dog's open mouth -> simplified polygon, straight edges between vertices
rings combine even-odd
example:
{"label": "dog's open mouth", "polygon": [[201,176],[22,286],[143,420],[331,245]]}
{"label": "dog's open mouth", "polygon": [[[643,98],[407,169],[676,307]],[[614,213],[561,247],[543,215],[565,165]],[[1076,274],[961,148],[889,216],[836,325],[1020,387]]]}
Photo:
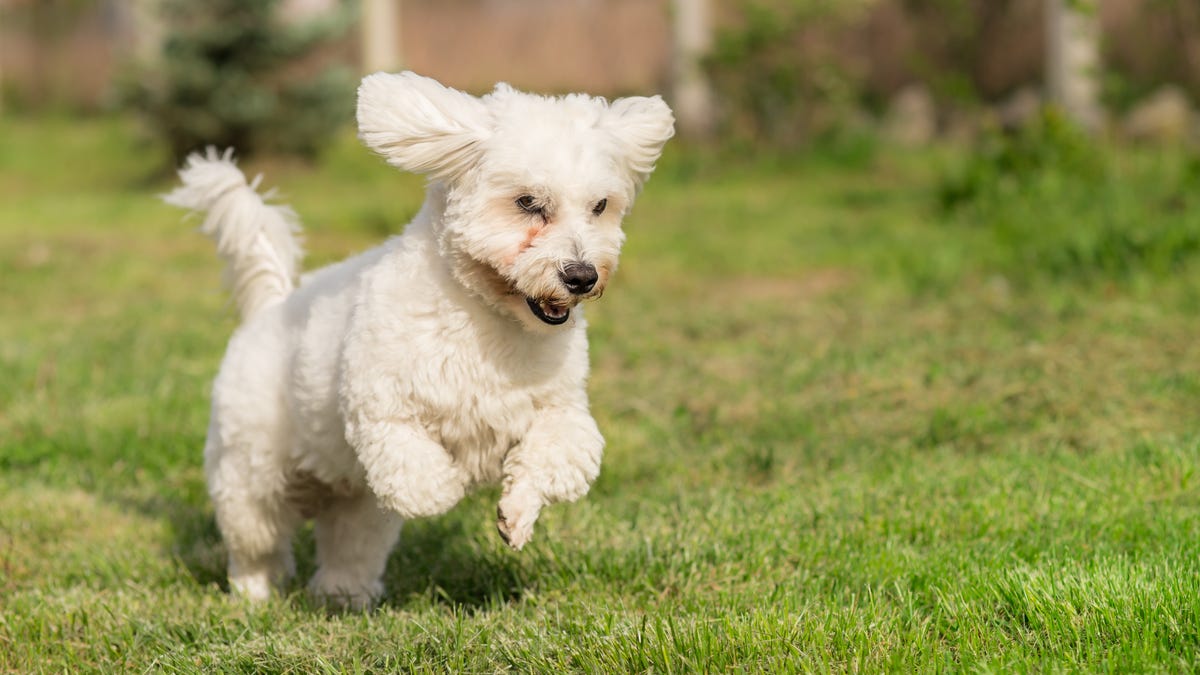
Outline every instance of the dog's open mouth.
{"label": "dog's open mouth", "polygon": [[564,323],[568,320],[570,313],[570,307],[565,305],[561,305],[548,300],[535,300],[534,298],[526,297],[526,301],[530,309],[535,316],[545,323],[552,325],[560,325]]}

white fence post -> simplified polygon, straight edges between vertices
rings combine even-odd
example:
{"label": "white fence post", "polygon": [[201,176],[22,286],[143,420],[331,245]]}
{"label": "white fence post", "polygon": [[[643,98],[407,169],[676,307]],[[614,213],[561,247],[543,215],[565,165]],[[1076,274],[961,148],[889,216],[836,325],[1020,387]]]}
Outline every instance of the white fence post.
{"label": "white fence post", "polygon": [[710,0],[671,0],[674,42],[672,53],[672,97],[681,132],[685,135],[697,138],[708,137],[713,131],[715,119],[711,86],[700,62],[710,50],[712,42],[712,21]]}
{"label": "white fence post", "polygon": [[363,0],[361,17],[362,43],[361,64],[364,71],[370,73],[382,70],[391,71],[399,69],[402,65],[402,57],[400,31],[401,11],[401,0]]}
{"label": "white fence post", "polygon": [[1068,117],[1091,131],[1098,131],[1104,122],[1102,109],[1099,102],[1099,84],[1100,70],[1099,47],[1100,31],[1097,0],[1046,0],[1046,85],[1049,99],[1061,107]]}

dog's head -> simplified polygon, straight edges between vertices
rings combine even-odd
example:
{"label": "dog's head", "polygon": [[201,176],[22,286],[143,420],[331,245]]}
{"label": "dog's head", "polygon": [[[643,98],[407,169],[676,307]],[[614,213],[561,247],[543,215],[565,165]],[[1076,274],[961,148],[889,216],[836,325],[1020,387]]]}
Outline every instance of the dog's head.
{"label": "dog's head", "polygon": [[571,310],[582,300],[601,296],[615,267],[624,237],[620,224],[673,132],[673,113],[658,96],[622,98],[611,102],[580,94],[554,98],[521,93],[502,83],[481,99],[446,87],[433,80],[408,73],[367,75],[359,89],[357,115],[360,139],[395,167],[431,176],[431,190],[440,196],[440,213],[434,214],[441,251],[458,280],[498,310],[511,314],[529,328],[542,330],[572,322]]}

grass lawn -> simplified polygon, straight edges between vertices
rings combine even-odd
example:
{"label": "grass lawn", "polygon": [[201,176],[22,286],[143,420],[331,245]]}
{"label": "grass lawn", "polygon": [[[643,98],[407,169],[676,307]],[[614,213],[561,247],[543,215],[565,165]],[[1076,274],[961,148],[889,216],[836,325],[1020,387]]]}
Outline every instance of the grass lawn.
{"label": "grass lawn", "polygon": [[[260,607],[226,594],[223,550],[205,493],[201,465],[209,385],[235,320],[210,243],[154,196],[170,183],[151,177],[158,159],[121,121],[3,119],[0,130],[0,672],[426,671],[639,672],[770,671],[1191,671],[1200,668],[1200,325],[1200,165],[1179,151],[1090,152],[1052,139],[1043,146],[1066,150],[1009,171],[1010,157],[1042,151],[1008,147],[973,163],[963,152],[835,148],[806,159],[729,163],[672,146],[627,223],[628,244],[613,288],[592,308],[592,408],[609,441],[603,473],[586,500],[545,510],[531,545],[517,554],[494,533],[495,490],[476,494],[443,517],[409,523],[387,570],[385,602],[372,614],[327,615],[296,590]],[[369,247],[418,209],[422,182],[387,168],[346,136],[316,168],[282,161],[256,166],[305,219],[311,266]],[[296,543],[301,580],[314,570],[311,535]]]}

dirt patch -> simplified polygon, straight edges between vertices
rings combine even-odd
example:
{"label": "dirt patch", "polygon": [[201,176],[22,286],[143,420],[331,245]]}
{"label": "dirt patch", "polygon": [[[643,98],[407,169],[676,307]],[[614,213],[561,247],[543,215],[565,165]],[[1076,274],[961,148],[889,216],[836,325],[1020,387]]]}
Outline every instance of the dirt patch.
{"label": "dirt patch", "polygon": [[854,274],[848,270],[833,268],[813,270],[801,276],[789,277],[739,277],[713,282],[714,286],[709,295],[717,302],[803,302],[819,298],[851,285],[854,281]]}

